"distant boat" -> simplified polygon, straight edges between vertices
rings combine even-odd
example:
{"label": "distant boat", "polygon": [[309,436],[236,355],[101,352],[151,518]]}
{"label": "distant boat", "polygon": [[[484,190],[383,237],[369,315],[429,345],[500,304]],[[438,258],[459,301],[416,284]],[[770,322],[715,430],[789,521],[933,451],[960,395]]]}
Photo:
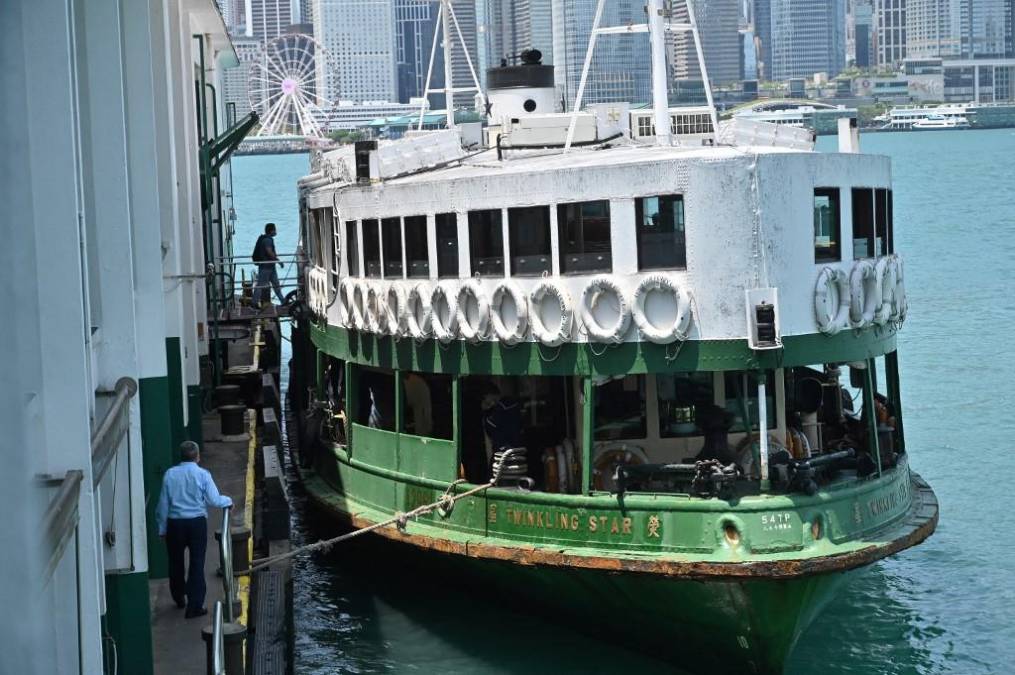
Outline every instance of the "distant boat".
{"label": "distant boat", "polygon": [[916,121],[912,125],[912,129],[917,130],[968,129],[970,125],[967,119],[963,116],[954,116],[948,117],[938,114],[933,114]]}

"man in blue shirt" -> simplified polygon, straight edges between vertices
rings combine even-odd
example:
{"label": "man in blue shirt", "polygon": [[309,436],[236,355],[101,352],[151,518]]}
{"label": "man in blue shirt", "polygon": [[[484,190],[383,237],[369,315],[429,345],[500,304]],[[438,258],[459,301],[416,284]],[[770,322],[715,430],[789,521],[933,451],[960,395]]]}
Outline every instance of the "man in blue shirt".
{"label": "man in blue shirt", "polygon": [[270,301],[270,289],[274,290],[280,305],[284,302],[276,267],[284,265],[278,259],[274,243],[274,237],[277,233],[275,223],[266,223],[264,234],[258,236],[252,256],[253,261],[258,267],[254,298],[255,303],[262,304]]}
{"label": "man in blue shirt", "polygon": [[[220,495],[209,471],[198,466],[200,459],[199,446],[190,440],[180,445],[182,461],[176,466],[169,469],[164,476],[162,489],[156,512],[156,518],[159,534],[165,540],[168,550],[170,589],[171,595],[179,608],[187,607],[185,617],[190,618],[208,614],[204,604],[206,589],[204,574],[204,562],[207,545],[207,506],[223,508],[232,506],[232,501],[228,496]],[[184,550],[189,550],[189,562],[185,583],[184,578]]]}

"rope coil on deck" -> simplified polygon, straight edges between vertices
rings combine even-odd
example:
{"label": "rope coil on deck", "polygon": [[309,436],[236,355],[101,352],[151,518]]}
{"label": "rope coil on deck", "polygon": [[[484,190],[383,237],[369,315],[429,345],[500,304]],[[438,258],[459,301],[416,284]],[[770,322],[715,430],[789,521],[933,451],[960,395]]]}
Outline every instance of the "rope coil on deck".
{"label": "rope coil on deck", "polygon": [[505,466],[517,454],[524,454],[525,448],[511,448],[502,453],[500,462],[494,462],[492,478],[487,482],[460,494],[453,494],[454,489],[464,481],[460,479],[452,482],[437,501],[420,506],[407,512],[397,512],[391,518],[335,537],[296,548],[286,553],[255,560],[249,569],[237,572],[236,576],[252,574],[273,564],[306,553],[317,551],[326,551],[337,544],[387,526],[394,525],[403,532],[409,520],[438,511],[444,517],[448,517],[457,501],[474,495],[496,486],[500,479]]}

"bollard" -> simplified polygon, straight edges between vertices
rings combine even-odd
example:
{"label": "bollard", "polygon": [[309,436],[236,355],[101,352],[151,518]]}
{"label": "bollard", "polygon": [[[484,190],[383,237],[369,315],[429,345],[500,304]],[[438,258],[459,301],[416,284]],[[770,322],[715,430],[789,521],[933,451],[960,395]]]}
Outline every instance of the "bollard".
{"label": "bollard", "polygon": [[[245,671],[243,648],[247,633],[247,629],[244,625],[237,623],[222,623],[224,648],[225,666],[226,675],[244,675]],[[206,645],[207,675],[215,675],[213,662],[214,638],[214,628],[211,623],[202,628],[202,637]]]}
{"label": "bollard", "polygon": [[221,430],[222,437],[236,437],[243,436],[246,432],[245,417],[246,407],[242,405],[223,405],[218,408],[220,416]]}
{"label": "bollard", "polygon": [[216,399],[216,403],[218,407],[229,405],[235,405],[240,403],[240,386],[235,384],[226,384],[215,387]]}
{"label": "bollard", "polygon": [[[248,542],[252,532],[247,528],[243,526],[231,527],[232,551],[232,566],[235,573],[248,569],[250,563]],[[221,541],[221,529],[215,529],[215,541]]]}

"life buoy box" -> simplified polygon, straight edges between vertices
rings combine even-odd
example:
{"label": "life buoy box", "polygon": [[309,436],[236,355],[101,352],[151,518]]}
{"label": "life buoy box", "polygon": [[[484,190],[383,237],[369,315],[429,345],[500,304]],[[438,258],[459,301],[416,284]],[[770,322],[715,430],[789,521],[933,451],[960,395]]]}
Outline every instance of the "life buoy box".
{"label": "life buoy box", "polygon": [[408,328],[413,338],[421,340],[429,337],[431,332],[432,315],[431,304],[431,293],[428,284],[420,283],[413,287],[408,296],[407,305],[407,322]]}
{"label": "life buoy box", "polygon": [[895,283],[892,301],[892,308],[889,316],[890,320],[900,323],[904,322],[908,312],[908,301],[905,290],[903,261],[901,257],[892,255]]}
{"label": "life buoy box", "polygon": [[366,330],[366,324],[365,306],[366,302],[366,285],[364,281],[358,281],[354,283],[352,291],[352,310],[351,314],[353,326],[358,330]]}
{"label": "life buoy box", "polygon": [[346,277],[341,281],[339,294],[340,298],[340,318],[342,325],[349,329],[355,328],[353,316],[353,292],[355,283],[353,279]]}
{"label": "life buoy box", "polygon": [[486,336],[490,321],[490,304],[479,279],[469,279],[459,289],[456,300],[458,329],[462,337],[471,342],[477,342]]}
{"label": "life buoy box", "polygon": [[387,290],[385,309],[387,317],[386,328],[388,333],[396,338],[404,336],[407,330],[408,311],[406,293],[400,282],[391,282]]}
{"label": "life buoy box", "polygon": [[865,328],[872,324],[877,308],[881,305],[880,290],[875,286],[876,276],[874,265],[867,259],[856,261],[850,274],[850,325],[855,328]]}
{"label": "life buoy box", "polygon": [[600,342],[620,343],[627,331],[631,320],[631,308],[622,290],[612,277],[606,275],[593,278],[586,286],[582,294],[580,309],[583,324],[590,337]]}
{"label": "life buoy box", "polygon": [[617,445],[605,445],[595,449],[596,454],[592,464],[592,473],[593,489],[616,492],[616,482],[614,477],[617,466],[622,465],[641,465],[647,463],[647,457],[641,447],[634,445],[624,443]]}
{"label": "life buoy box", "polygon": [[558,346],[570,338],[573,324],[573,312],[571,306],[571,300],[566,290],[559,285],[549,280],[542,280],[530,294],[531,307],[530,319],[533,335],[542,343],[548,346]]}
{"label": "life buoy box", "polygon": [[457,295],[453,287],[446,283],[437,283],[433,288],[430,301],[431,305],[431,328],[435,337],[444,344],[456,338],[457,324]]}
{"label": "life buoy box", "polygon": [[824,267],[820,272],[815,286],[814,303],[816,321],[819,329],[822,333],[834,336],[849,325],[850,311],[850,289],[847,276],[842,270],[830,267]]}
{"label": "life buoy box", "polygon": [[383,315],[381,304],[385,294],[379,282],[367,282],[367,288],[365,302],[365,327],[368,332],[378,334],[382,332],[382,327],[381,323]]}
{"label": "life buoy box", "polygon": [[491,297],[489,314],[493,330],[499,341],[509,345],[513,345],[524,339],[528,326],[528,304],[525,296],[514,282],[504,281],[496,287]]}
{"label": "life buoy box", "polygon": [[671,276],[663,274],[650,274],[641,281],[634,294],[633,313],[634,320],[640,331],[649,341],[658,344],[669,344],[676,340],[686,340],[692,319],[692,308],[691,296]]}
{"label": "life buoy box", "polygon": [[886,256],[879,259],[875,265],[875,297],[881,297],[873,318],[873,324],[880,326],[885,325],[890,319],[894,302],[895,286],[895,268],[891,256]]}

